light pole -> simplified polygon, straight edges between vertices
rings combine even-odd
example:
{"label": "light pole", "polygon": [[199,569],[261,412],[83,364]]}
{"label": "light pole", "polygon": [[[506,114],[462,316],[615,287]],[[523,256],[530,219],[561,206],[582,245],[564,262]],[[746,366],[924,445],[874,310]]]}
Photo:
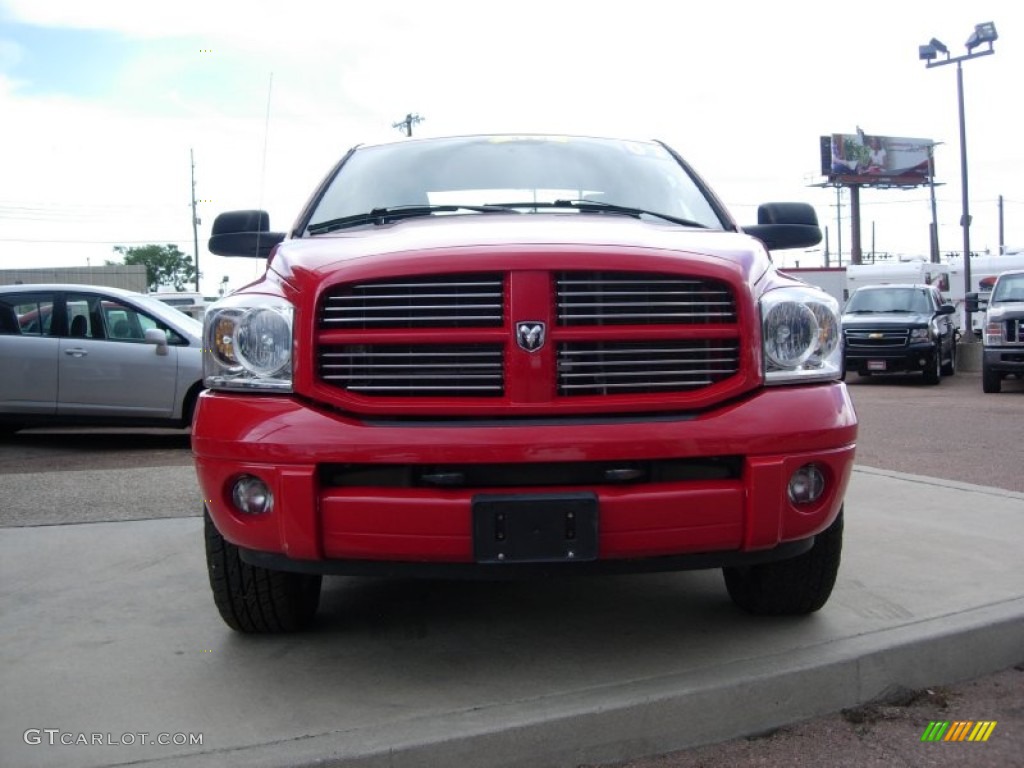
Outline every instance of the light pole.
{"label": "light pole", "polygon": [[928,147],[929,156],[928,159],[928,170],[930,194],[931,217],[930,234],[930,261],[933,263],[940,263],[940,256],[935,188],[936,185],[935,180],[934,153],[935,147],[944,142],[933,142]]}
{"label": "light pole", "polygon": [[[928,68],[956,63],[959,119],[962,200],[962,210],[961,223],[963,234],[964,294],[971,293],[970,244],[970,227],[971,219],[969,209],[967,157],[964,108],[962,65],[963,61],[994,53],[993,44],[998,38],[994,23],[986,22],[976,25],[974,31],[966,42],[967,53],[957,57],[951,57],[947,46],[935,38],[931,39],[928,44],[919,46],[919,58],[925,61]],[[964,342],[971,343],[975,341],[972,323],[972,314],[965,298],[964,329]],[[988,44],[987,49],[976,51],[977,46]],[[946,58],[938,59],[938,54],[943,54]]]}

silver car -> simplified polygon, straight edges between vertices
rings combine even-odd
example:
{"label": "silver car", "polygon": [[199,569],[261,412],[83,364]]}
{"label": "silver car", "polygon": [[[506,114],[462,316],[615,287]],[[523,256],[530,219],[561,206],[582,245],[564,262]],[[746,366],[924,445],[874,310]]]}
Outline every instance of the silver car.
{"label": "silver car", "polygon": [[26,426],[83,424],[117,426],[190,426],[197,395],[203,388],[202,323],[157,300],[141,294],[114,288],[83,285],[32,284],[0,287],[0,432],[11,432]]}

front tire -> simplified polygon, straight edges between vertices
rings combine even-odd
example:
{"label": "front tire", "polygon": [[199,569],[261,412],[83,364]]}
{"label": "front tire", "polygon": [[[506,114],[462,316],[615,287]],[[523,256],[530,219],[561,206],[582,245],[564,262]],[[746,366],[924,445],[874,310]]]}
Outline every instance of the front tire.
{"label": "front tire", "polygon": [[951,345],[949,363],[942,366],[941,372],[943,376],[953,376],[956,372],[956,345],[955,343]]}
{"label": "front tire", "polygon": [[841,558],[843,527],[843,509],[834,522],[824,531],[816,536],[812,549],[794,558],[746,567],[729,567],[722,569],[729,596],[737,606],[754,615],[805,615],[819,610],[829,599],[834,586]]}
{"label": "front tire", "polygon": [[936,345],[934,352],[934,358],[929,368],[924,371],[923,375],[924,383],[928,385],[935,385],[939,384],[941,376],[941,346]]}
{"label": "front tire", "polygon": [[991,369],[983,364],[982,371],[983,393],[999,393],[1001,390],[1001,374],[997,371]]}
{"label": "front tire", "polygon": [[312,622],[318,607],[322,576],[275,571],[245,563],[240,557],[238,547],[227,541],[216,528],[208,512],[204,512],[204,533],[209,579],[216,606],[224,622],[234,630],[245,633],[276,633],[297,631],[305,628]]}

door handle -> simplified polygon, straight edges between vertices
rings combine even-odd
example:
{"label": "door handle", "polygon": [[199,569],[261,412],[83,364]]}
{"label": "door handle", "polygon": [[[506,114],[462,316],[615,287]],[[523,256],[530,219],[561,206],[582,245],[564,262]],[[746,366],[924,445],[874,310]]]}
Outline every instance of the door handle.
{"label": "door handle", "polygon": [[64,354],[74,357],[83,357],[88,354],[86,349],[82,348],[70,348],[64,350]]}

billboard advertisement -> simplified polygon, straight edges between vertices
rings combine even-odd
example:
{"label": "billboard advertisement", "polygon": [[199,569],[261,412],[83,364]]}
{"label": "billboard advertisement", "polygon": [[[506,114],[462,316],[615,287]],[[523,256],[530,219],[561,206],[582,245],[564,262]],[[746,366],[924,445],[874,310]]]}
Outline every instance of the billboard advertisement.
{"label": "billboard advertisement", "polygon": [[821,137],[822,174],[832,183],[877,186],[915,186],[929,183],[929,153],[934,144],[933,140],[869,135],[860,132],[855,134],[835,134]]}

